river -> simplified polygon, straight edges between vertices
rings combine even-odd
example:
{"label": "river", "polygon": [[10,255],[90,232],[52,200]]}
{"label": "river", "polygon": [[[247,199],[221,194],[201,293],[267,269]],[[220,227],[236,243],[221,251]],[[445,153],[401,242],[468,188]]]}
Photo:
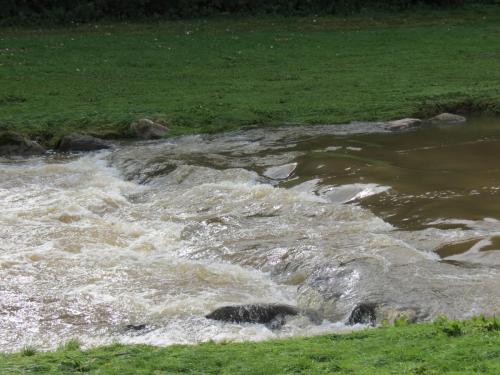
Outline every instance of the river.
{"label": "river", "polygon": [[[49,155],[41,158],[0,160],[0,351],[13,351],[29,345],[49,350],[74,337],[88,347],[116,342],[162,345],[214,341],[241,341],[348,331],[347,319],[355,307],[366,303],[377,307],[377,323],[403,315],[414,321],[429,321],[443,313],[455,319],[500,312],[500,120],[476,119],[462,126],[436,126],[409,132],[389,133],[379,123],[355,123],[347,125],[256,129],[211,136],[189,136],[149,142],[118,142],[113,150],[79,155]],[[227,323],[205,319],[205,315],[220,306],[250,303],[283,303],[318,311],[323,321],[319,325],[302,316],[289,318],[284,326],[275,330],[265,325]],[[127,329],[128,325],[144,325],[142,330]]]}

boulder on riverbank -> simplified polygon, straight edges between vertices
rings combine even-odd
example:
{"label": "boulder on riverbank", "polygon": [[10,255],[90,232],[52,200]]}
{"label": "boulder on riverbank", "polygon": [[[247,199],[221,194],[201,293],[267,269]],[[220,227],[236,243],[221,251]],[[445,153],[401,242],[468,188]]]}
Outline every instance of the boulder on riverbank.
{"label": "boulder on riverbank", "polygon": [[147,140],[155,139],[159,139],[167,135],[169,129],[165,126],[148,119],[141,119],[136,122],[132,123],[129,128],[136,137]]}
{"label": "boulder on riverbank", "polygon": [[415,118],[403,118],[405,119],[401,119],[388,122],[385,126],[385,129],[391,131],[400,131],[409,129],[421,126],[422,124],[422,120]]}
{"label": "boulder on riverbank", "polygon": [[432,123],[439,124],[462,124],[466,122],[466,118],[463,116],[455,114],[449,113],[442,113],[436,116],[435,116],[428,120]]}
{"label": "boulder on riverbank", "polygon": [[0,134],[0,156],[21,156],[23,157],[41,155],[46,153],[46,150],[36,142],[32,141],[17,133],[13,132],[4,132]]}
{"label": "boulder on riverbank", "polygon": [[101,150],[110,148],[110,145],[101,139],[87,135],[73,133],[63,137],[56,146],[56,150],[60,152],[80,152]]}

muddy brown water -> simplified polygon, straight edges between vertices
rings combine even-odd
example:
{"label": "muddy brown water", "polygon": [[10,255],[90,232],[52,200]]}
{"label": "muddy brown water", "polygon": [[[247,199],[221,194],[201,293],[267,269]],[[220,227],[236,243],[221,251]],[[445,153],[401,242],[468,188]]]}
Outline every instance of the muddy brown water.
{"label": "muddy brown water", "polygon": [[[377,306],[377,322],[404,314],[415,320],[431,320],[442,313],[459,319],[477,314],[499,314],[500,302],[500,119],[471,119],[466,125],[434,126],[410,132],[387,133],[379,123],[353,123],[348,125],[259,129],[213,136],[191,136],[155,142],[119,144],[111,151],[81,155],[0,161],[0,351],[12,351],[29,344],[50,349],[75,336],[87,346],[116,342],[157,344],[192,343],[210,340],[255,340],[296,335],[305,335],[353,329],[345,324],[352,310],[363,303]],[[325,319],[318,325],[301,316],[291,317],[283,327],[274,330],[259,324],[222,323],[205,319],[205,315],[219,306],[250,303],[285,303],[316,311]],[[130,324],[146,328],[137,331],[125,329]]]}

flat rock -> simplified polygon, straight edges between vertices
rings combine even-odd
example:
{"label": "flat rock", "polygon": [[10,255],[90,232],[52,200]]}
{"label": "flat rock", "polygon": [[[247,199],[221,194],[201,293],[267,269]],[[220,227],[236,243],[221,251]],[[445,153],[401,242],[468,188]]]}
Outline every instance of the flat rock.
{"label": "flat rock", "polygon": [[32,141],[17,133],[13,132],[5,132],[0,134],[0,156],[21,156],[23,157],[39,155],[45,154],[46,150],[36,142]]}
{"label": "flat rock", "polygon": [[169,129],[165,126],[148,119],[141,119],[136,122],[132,123],[129,128],[135,135],[136,137],[147,140],[154,139],[159,139],[167,135]]}
{"label": "flat rock", "polygon": [[418,127],[422,125],[422,120],[415,118],[403,118],[405,119],[401,119],[388,122],[385,126],[386,131],[387,130],[394,131],[399,131],[406,130],[412,128]]}
{"label": "flat rock", "polygon": [[101,139],[87,135],[74,133],[65,136],[60,140],[55,149],[60,152],[75,152],[94,151],[99,150],[106,149],[110,148],[110,145]]}
{"label": "flat rock", "polygon": [[265,170],[263,174],[266,177],[277,180],[282,180],[288,178],[293,172],[296,168],[297,167],[297,163],[289,163],[291,164],[286,164],[284,165],[271,167]]}
{"label": "flat rock", "polygon": [[466,122],[466,118],[463,116],[455,114],[449,113],[442,113],[438,115],[433,117],[432,117],[429,121],[433,123],[456,124],[462,124]]}

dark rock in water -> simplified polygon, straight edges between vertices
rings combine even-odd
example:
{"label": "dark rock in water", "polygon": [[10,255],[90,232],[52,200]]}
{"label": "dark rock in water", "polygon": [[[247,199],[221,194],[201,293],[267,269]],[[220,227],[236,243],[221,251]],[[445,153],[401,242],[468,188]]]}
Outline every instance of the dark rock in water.
{"label": "dark rock in water", "polygon": [[264,324],[270,329],[279,329],[286,323],[287,316],[294,316],[301,315],[305,316],[312,322],[316,324],[321,324],[323,320],[318,312],[310,310],[303,310],[293,306],[276,304],[255,304],[253,305],[225,306],[218,309],[207,315],[206,318],[221,321],[235,323],[253,323]]}
{"label": "dark rock in water", "polygon": [[63,137],[59,142],[56,147],[57,151],[62,152],[77,152],[92,151],[111,148],[109,147],[111,146],[101,139],[93,137],[91,136],[74,133]]}
{"label": "dark rock in water", "polygon": [[124,327],[125,329],[125,331],[141,331],[147,328],[147,325],[145,324],[129,324]]}
{"label": "dark rock in water", "polygon": [[144,139],[159,139],[165,136],[168,132],[168,128],[163,125],[154,122],[148,119],[141,119],[136,122],[132,123],[129,128],[135,135],[136,137]]}
{"label": "dark rock in water", "polygon": [[254,323],[267,324],[277,320],[284,322],[284,316],[294,316],[300,314],[300,310],[295,307],[287,305],[271,304],[250,304],[252,305],[226,306],[217,309],[205,317],[209,319],[237,323]]}
{"label": "dark rock in water", "polygon": [[376,322],[376,313],[377,305],[372,303],[363,303],[356,306],[349,317],[348,322],[350,325],[359,324],[369,324],[374,326]]}
{"label": "dark rock in water", "polygon": [[14,132],[5,132],[0,134],[0,156],[22,156],[24,157],[29,156],[42,155],[47,151],[37,143],[26,138],[21,135]]}
{"label": "dark rock in water", "polygon": [[128,324],[124,326],[121,327],[120,332],[131,336],[138,336],[143,335],[156,329],[155,325],[140,323],[138,324]]}
{"label": "dark rock in water", "polygon": [[274,319],[267,323],[265,323],[265,325],[268,329],[273,330],[281,329],[286,323],[286,319],[287,317],[286,315],[278,314]]}

